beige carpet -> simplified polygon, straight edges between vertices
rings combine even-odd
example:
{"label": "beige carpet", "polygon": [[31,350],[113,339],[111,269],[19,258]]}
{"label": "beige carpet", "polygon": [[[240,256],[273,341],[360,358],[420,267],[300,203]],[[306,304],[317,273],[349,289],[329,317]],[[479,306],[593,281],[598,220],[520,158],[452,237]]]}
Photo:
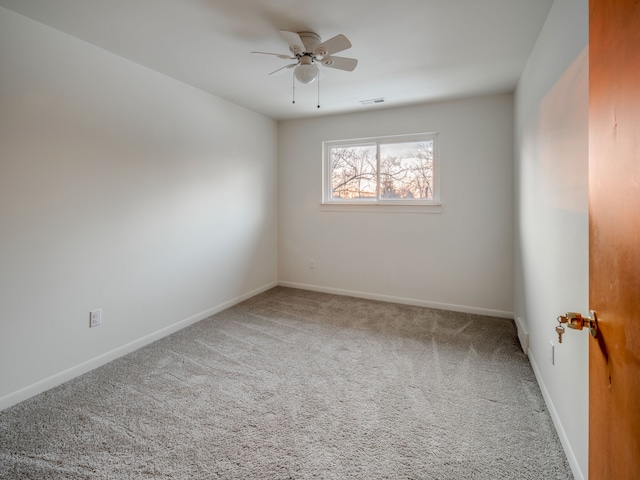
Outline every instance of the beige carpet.
{"label": "beige carpet", "polygon": [[513,321],[384,303],[284,288],[276,288],[58,387],[0,413],[0,479],[407,479],[564,479],[573,478],[530,366],[519,347]]}

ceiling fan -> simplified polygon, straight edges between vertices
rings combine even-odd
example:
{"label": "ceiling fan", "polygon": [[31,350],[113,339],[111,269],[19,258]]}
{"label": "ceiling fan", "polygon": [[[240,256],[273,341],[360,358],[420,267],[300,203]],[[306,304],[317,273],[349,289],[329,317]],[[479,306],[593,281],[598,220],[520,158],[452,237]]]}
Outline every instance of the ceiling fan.
{"label": "ceiling fan", "polygon": [[336,35],[323,43],[319,35],[313,32],[293,32],[280,30],[280,34],[287,41],[291,55],[254,51],[253,54],[272,55],[282,59],[295,60],[295,62],[280,68],[270,73],[270,75],[288,69],[294,68],[294,79],[304,84],[310,84],[317,80],[319,76],[318,65],[348,71],[352,71],[356,68],[358,61],[352,58],[338,57],[332,55],[352,47],[351,42],[342,34]]}

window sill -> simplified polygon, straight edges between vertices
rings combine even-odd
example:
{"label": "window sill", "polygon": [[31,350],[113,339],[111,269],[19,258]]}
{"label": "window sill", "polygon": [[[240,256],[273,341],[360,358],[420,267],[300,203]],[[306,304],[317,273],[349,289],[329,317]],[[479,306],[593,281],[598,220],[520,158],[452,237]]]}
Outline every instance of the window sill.
{"label": "window sill", "polygon": [[320,211],[333,212],[349,212],[372,213],[407,213],[430,214],[439,214],[443,212],[442,204],[410,204],[404,203],[400,204],[380,203],[339,203],[320,203]]}

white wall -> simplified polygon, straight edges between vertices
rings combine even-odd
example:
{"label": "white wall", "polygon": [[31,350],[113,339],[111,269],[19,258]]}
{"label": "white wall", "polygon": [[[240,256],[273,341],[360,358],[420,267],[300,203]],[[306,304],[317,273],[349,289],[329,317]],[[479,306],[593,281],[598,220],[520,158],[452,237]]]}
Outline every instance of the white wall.
{"label": "white wall", "polygon": [[[10,405],[272,285],[277,281],[277,123],[1,8],[0,12],[0,409]],[[88,329],[89,310],[103,309],[103,326]]]}
{"label": "white wall", "polygon": [[[556,0],[551,10],[516,91],[516,166],[515,170],[516,204],[515,309],[529,333],[529,356],[567,454],[576,478],[586,478],[588,471],[588,336],[586,332],[567,331],[560,345],[555,330],[557,315],[569,311],[588,312],[588,203],[587,190],[588,154],[588,0]],[[550,341],[555,344],[555,367],[550,360]]]}
{"label": "white wall", "polygon": [[[491,96],[295,121],[280,122],[279,133],[279,278],[281,284],[324,291],[423,305],[506,316],[513,315],[513,98],[511,93]],[[442,214],[337,212],[321,210],[322,141],[412,133],[440,132]],[[315,259],[317,268],[309,269],[310,258]]]}

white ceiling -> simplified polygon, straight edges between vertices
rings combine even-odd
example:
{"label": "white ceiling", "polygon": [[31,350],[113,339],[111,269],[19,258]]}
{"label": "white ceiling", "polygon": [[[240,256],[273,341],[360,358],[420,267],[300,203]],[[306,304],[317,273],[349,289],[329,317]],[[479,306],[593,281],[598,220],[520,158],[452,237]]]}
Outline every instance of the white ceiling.
{"label": "white ceiling", "polygon": [[[275,119],[291,119],[323,114],[353,111],[513,90],[554,0],[165,0],[0,0],[0,5],[191,85]],[[341,33],[349,38],[354,47],[336,55],[356,58],[360,61],[354,73],[326,68],[320,82],[321,108],[317,110],[317,85],[296,85],[296,103],[292,104],[292,70],[285,70],[282,75],[268,76],[271,71],[292,62],[269,56],[250,55],[255,50],[289,54],[288,46],[279,33],[280,29],[292,31],[315,31],[325,40]],[[362,106],[359,101],[382,97],[386,104]]]}

